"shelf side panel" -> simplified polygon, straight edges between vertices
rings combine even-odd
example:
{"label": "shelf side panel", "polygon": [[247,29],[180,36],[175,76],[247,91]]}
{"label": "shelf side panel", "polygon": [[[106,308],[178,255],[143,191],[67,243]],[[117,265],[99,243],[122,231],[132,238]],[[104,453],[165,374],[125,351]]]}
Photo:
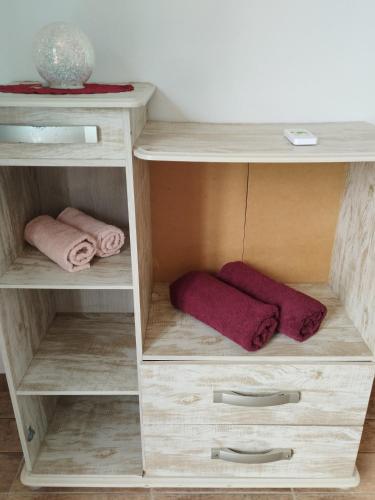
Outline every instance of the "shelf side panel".
{"label": "shelf side panel", "polygon": [[140,327],[144,340],[150,305],[152,286],[152,249],[151,226],[150,189],[150,177],[149,166],[147,162],[134,158],[133,163],[134,201],[137,240],[138,269],[139,289]]}
{"label": "shelf side panel", "polygon": [[4,274],[12,263],[22,251],[24,247],[23,231],[25,226],[28,221],[40,213],[40,207],[38,189],[36,179],[35,172],[32,168],[22,167],[0,167],[0,225],[1,229],[0,234],[0,277]]}
{"label": "shelf side panel", "polygon": [[375,162],[359,164],[352,164],[349,170],[338,223],[331,267],[331,285],[340,298],[346,308],[347,313],[373,352],[375,348]]}

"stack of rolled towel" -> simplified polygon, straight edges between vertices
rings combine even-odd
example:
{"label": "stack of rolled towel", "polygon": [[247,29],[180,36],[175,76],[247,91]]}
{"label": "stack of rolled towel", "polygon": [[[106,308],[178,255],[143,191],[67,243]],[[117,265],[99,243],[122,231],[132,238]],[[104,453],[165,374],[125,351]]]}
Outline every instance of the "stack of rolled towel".
{"label": "stack of rolled towel", "polygon": [[35,218],[26,225],[24,233],[25,240],[31,245],[35,247],[66,271],[73,272],[89,269],[91,260],[96,256],[103,257],[109,257],[119,253],[125,242],[125,234],[121,229],[98,220],[73,207],[68,207],[60,213],[56,219],[48,215],[42,215]]}
{"label": "stack of rolled towel", "polygon": [[327,312],[326,307],[317,300],[286,285],[278,282],[268,277],[242,262],[232,262],[223,266],[216,277],[204,272],[189,272],[170,285],[170,296],[172,304],[177,308],[191,315],[215,329],[250,352],[255,351],[266,345],[277,331],[290,337],[299,342],[305,341],[317,332]]}

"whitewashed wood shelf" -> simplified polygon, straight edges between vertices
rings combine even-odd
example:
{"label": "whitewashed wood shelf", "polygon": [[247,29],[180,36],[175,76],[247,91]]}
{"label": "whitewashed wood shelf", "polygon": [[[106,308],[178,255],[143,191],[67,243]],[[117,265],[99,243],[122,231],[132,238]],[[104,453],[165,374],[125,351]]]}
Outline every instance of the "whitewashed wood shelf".
{"label": "whitewashed wood shelf", "polygon": [[[278,163],[375,161],[375,126],[364,122],[291,124],[286,123],[272,124],[224,124],[155,122],[151,121],[147,124],[135,145],[134,156],[144,160],[198,162],[219,162],[228,163],[233,162]],[[283,129],[293,127],[301,127],[310,129],[319,139],[319,144],[315,146],[294,147],[283,135]]]}
{"label": "whitewashed wood shelf", "polygon": [[27,245],[23,252],[0,278],[0,288],[58,289],[132,289],[132,274],[130,248],[125,248],[120,254],[107,258],[96,258],[92,261],[90,269],[72,273],[62,270],[59,266],[49,259],[36,249]]}
{"label": "whitewashed wood shelf", "polygon": [[154,286],[152,300],[146,333],[143,360],[190,360],[221,361],[258,362],[264,360],[317,361],[371,361],[373,356],[360,334],[348,317],[343,306],[326,284],[305,284],[291,285],[295,288],[316,298],[325,304],[328,309],[327,316],[319,332],[304,343],[297,342],[282,334],[276,334],[266,346],[255,352],[248,352],[213,329],[192,317],[174,308],[170,302],[168,285],[164,283],[159,283]]}
{"label": "whitewashed wood shelf", "polygon": [[[56,108],[71,107],[94,108],[98,109],[109,108],[136,108],[145,106],[155,91],[155,86],[149,83],[132,83],[134,87],[134,91],[130,92],[99,94],[65,95],[20,94],[4,93],[0,93],[0,107],[51,107]],[[119,82],[123,84],[129,82]]]}
{"label": "whitewashed wood shelf", "polygon": [[57,314],[41,343],[17,389],[17,395],[87,395],[91,394],[110,395],[138,395],[138,388],[134,320],[134,314],[96,313],[84,314]]}
{"label": "whitewashed wood shelf", "polygon": [[63,396],[58,399],[54,414],[49,424],[48,429],[33,468],[33,474],[40,474],[57,475],[61,477],[65,475],[80,476],[98,475],[105,476],[142,476],[142,461],[138,398],[130,396]]}

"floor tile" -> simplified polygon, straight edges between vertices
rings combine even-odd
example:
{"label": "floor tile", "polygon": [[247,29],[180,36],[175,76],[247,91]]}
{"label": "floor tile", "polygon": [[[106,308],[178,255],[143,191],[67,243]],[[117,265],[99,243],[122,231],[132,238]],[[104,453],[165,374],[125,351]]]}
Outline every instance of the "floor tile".
{"label": "floor tile", "polygon": [[21,447],[17,429],[16,423],[14,419],[0,419],[0,453],[5,452],[21,452]]}
{"label": "floor tile", "polygon": [[367,414],[367,419],[375,419],[375,383],[373,386],[372,392],[369,403]]}
{"label": "floor tile", "polygon": [[0,392],[8,392],[8,387],[5,374],[0,374]]}
{"label": "floor tile", "polygon": [[3,493],[8,492],[17,473],[20,464],[23,456],[19,453],[0,453],[0,492]]}
{"label": "floor tile", "polygon": [[12,407],[10,396],[8,392],[0,392],[0,418],[3,418],[14,419],[14,413]]}
{"label": "floor tile", "polygon": [[358,487],[353,491],[356,493],[372,493],[374,499],[375,497],[375,453],[359,453],[357,461],[357,466],[360,476],[361,481]]}
{"label": "floor tile", "polygon": [[364,427],[362,438],[360,446],[360,452],[373,453],[375,453],[375,420],[366,420]]}

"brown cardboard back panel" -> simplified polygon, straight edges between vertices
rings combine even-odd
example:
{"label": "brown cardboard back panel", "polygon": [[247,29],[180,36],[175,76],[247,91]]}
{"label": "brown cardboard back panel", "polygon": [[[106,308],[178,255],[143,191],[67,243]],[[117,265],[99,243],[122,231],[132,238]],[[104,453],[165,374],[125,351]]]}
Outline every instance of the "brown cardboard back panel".
{"label": "brown cardboard back panel", "polygon": [[223,263],[232,260],[244,260],[273,277],[288,282],[316,282],[327,281],[337,219],[346,176],[346,164],[265,165],[229,164],[210,164],[151,162],[151,198],[155,281],[170,281],[187,271],[195,269],[217,270]]}
{"label": "brown cardboard back panel", "polygon": [[154,266],[154,276],[156,281],[171,281],[183,273],[195,269],[215,270],[228,260],[241,259],[242,255],[247,188],[248,164],[229,164],[165,163],[151,162],[151,196]]}
{"label": "brown cardboard back panel", "polygon": [[271,276],[285,282],[324,282],[328,281],[331,256],[341,199],[345,184],[347,168],[345,164],[262,165],[258,164],[250,167],[244,251],[244,261]]}

